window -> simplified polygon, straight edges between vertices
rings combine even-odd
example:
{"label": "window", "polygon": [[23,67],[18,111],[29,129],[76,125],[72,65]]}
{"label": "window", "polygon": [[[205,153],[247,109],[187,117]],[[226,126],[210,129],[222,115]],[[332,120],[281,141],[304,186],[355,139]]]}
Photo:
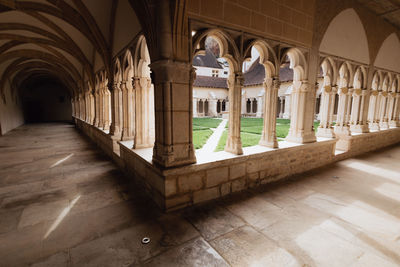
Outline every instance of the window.
{"label": "window", "polygon": [[217,70],[212,70],[212,77],[219,77],[219,71]]}

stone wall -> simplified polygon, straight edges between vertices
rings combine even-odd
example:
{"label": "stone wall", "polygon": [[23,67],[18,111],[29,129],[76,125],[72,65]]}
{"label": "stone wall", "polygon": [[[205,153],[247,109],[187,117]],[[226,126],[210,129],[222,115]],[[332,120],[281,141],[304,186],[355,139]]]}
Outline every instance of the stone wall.
{"label": "stone wall", "polygon": [[[123,143],[117,143],[120,149],[119,155],[113,151],[113,142],[110,136],[103,131],[75,118],[77,127],[93,140],[100,148],[113,158],[121,168],[141,186],[161,208],[167,211],[175,210],[226,196],[233,193],[273,182],[320,167],[344,159],[400,142],[400,128],[394,128],[378,132],[355,135],[344,139],[326,139],[318,142],[300,145],[296,144],[292,146],[249,155],[242,155],[231,158],[200,164],[193,164],[174,168],[162,169],[152,163],[151,157],[145,158],[141,156],[141,150],[133,150]],[[346,144],[347,151],[335,151],[337,142],[339,146]]]}

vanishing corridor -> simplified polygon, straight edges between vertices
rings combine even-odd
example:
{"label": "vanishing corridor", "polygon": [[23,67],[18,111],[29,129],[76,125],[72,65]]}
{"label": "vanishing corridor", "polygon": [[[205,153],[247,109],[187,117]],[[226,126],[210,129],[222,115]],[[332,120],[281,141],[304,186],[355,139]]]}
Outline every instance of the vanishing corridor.
{"label": "vanishing corridor", "polygon": [[[106,156],[69,124],[38,124],[21,126],[0,138],[0,266],[16,266],[33,264],[37,266],[194,266],[400,266],[400,145],[341,162],[295,177],[297,181],[290,181],[254,191],[250,191],[208,204],[174,213],[164,214],[131,183]],[[149,244],[143,245],[140,240],[147,235],[151,240]]]}

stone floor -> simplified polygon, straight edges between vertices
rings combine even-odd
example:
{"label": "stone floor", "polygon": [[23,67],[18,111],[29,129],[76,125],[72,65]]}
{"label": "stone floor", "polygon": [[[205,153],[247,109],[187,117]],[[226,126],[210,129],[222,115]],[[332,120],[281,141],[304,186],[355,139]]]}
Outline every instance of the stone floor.
{"label": "stone floor", "polygon": [[[123,176],[113,163],[71,125],[65,124],[39,124],[20,127],[0,138],[0,266],[130,266],[400,266],[400,145],[342,162],[296,177],[296,181],[290,181],[254,191],[249,191],[232,197],[195,208],[169,214],[163,214]],[[150,244],[142,245],[141,239],[146,236],[151,238]]]}

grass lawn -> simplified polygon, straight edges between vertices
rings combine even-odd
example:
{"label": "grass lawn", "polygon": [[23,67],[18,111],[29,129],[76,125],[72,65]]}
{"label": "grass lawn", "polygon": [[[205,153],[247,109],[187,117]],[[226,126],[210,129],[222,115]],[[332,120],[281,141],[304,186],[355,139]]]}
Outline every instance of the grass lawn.
{"label": "grass lawn", "polygon": [[[261,137],[262,130],[263,126],[263,118],[241,118],[241,133],[242,147],[245,147],[257,145]],[[278,141],[283,141],[288,134],[290,126],[290,119],[277,119],[276,132]],[[228,130],[225,130],[219,141],[218,145],[215,151],[220,151],[224,150],[226,142]],[[315,130],[319,127],[319,122],[314,122],[314,128]]]}
{"label": "grass lawn", "polygon": [[222,120],[221,119],[205,118],[193,118],[193,144],[195,149],[199,149],[203,147],[203,146],[206,142],[213,132],[210,128],[215,128],[220,124]]}

